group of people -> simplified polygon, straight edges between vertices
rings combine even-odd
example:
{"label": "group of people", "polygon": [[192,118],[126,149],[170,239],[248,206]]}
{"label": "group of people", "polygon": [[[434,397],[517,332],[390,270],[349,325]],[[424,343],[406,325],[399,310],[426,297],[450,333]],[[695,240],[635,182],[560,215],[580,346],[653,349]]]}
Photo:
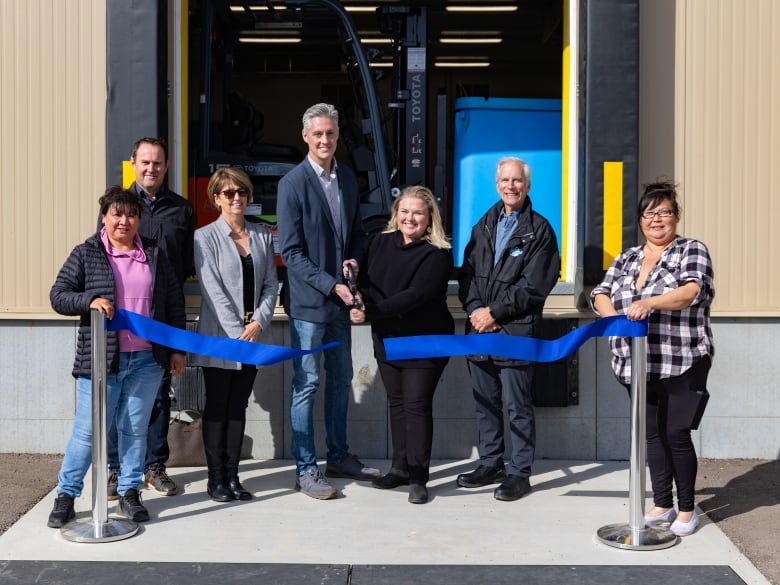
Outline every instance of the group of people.
{"label": "group of people", "polygon": [[[447,302],[448,282],[454,272],[452,252],[433,193],[423,186],[407,186],[394,201],[386,229],[369,239],[362,228],[358,183],[354,171],[336,161],[340,117],[334,105],[319,103],[305,110],[301,137],[308,147],[308,156],[279,182],[277,208],[280,253],[286,268],[281,294],[293,348],[307,350],[338,341],[334,347],[293,359],[290,412],[296,490],[316,499],[335,499],[337,491],[327,478],[350,478],[387,490],[407,485],[411,504],[426,503],[433,435],[433,398],[448,358],[387,360],[384,339],[414,335],[455,333]],[[219,168],[210,179],[206,193],[219,214],[215,222],[195,230],[191,204],[162,186],[168,162],[165,142],[145,137],[136,143],[131,159],[137,182],[128,190],[112,186],[100,200],[100,230],[72,251],[51,289],[52,308],[63,314],[81,316],[75,365],[78,393],[76,420],[58,478],[57,497],[47,525],[59,528],[74,517],[74,498],[80,495],[91,454],[91,377],[90,308],[111,319],[116,308],[125,308],[177,327],[184,327],[183,283],[194,267],[202,291],[198,333],[253,342],[266,340],[279,289],[270,230],[243,217],[252,194],[252,180],[239,168]],[[594,310],[603,316],[622,313],[630,319],[649,319],[648,386],[648,450],[655,504],[645,523],[669,522],[678,534],[694,532],[698,520],[692,507],[697,458],[690,437],[697,405],[684,393],[704,389],[712,355],[709,309],[713,297],[712,268],[705,245],[675,234],[680,212],[673,183],[650,184],[639,202],[639,223],[647,242],[620,255],[592,294]],[[465,332],[535,337],[545,302],[560,276],[560,253],[552,225],[531,207],[531,168],[519,158],[505,157],[496,166],[497,201],[474,226],[458,276],[460,302],[467,316]],[[109,497],[118,497],[121,511],[137,522],[150,518],[139,493],[143,484],[166,496],[178,491],[165,469],[171,377],[184,371],[184,355],[121,331],[107,333],[108,407],[113,422],[109,438]],[[494,498],[512,502],[528,494],[536,440],[531,388],[534,364],[490,355],[467,356],[476,412],[479,459],[477,469],[457,476],[457,486],[474,489],[496,483]],[[248,403],[258,370],[253,365],[195,354],[192,364],[202,367],[206,393],[203,434],[208,473],[207,494],[217,502],[252,499],[237,477]],[[352,383],[351,326],[370,322],[375,357],[387,395],[393,454],[387,472],[366,466],[347,446],[347,413]],[[327,454],[324,474],[318,468],[312,416],[325,362],[324,398]],[[630,356],[626,339],[612,339],[616,375],[625,384],[630,377]],[[679,512],[673,506],[672,483],[677,483]]]}

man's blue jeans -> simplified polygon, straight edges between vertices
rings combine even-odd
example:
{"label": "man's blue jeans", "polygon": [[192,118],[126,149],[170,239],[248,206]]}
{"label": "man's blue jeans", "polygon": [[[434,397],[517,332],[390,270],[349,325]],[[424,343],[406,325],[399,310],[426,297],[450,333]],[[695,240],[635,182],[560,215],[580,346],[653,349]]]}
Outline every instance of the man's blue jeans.
{"label": "man's blue jeans", "polygon": [[347,413],[350,395],[353,370],[351,356],[351,323],[345,310],[329,323],[316,323],[290,318],[291,343],[294,348],[309,349],[335,341],[341,343],[334,348],[293,359],[293,372],[291,399],[292,455],[296,463],[296,470],[299,475],[317,466],[313,424],[313,409],[317,392],[320,385],[320,364],[324,356],[325,372],[324,418],[326,431],[327,463],[335,463],[344,459],[349,453],[346,436]]}
{"label": "man's blue jeans", "polygon": [[[118,493],[123,496],[129,489],[139,489],[143,480],[143,474],[149,418],[153,402],[163,374],[163,369],[155,360],[151,351],[120,352],[119,373],[107,375],[106,408],[109,421],[115,412],[118,435],[120,466]],[[84,477],[92,462],[92,379],[83,375],[77,379],[77,403],[72,435],[67,445],[62,465],[58,477],[58,493],[66,493],[78,498],[82,494]]]}

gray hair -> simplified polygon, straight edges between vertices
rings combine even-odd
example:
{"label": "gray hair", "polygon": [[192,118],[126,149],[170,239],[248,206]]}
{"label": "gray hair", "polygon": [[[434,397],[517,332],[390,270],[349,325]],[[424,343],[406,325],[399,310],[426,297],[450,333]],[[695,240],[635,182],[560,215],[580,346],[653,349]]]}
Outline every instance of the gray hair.
{"label": "gray hair", "polygon": [[523,160],[517,157],[509,156],[500,158],[496,167],[496,182],[498,182],[500,175],[500,171],[503,165],[510,163],[515,163],[519,164],[522,170],[523,177],[530,189],[531,175],[531,170],[529,165]]}
{"label": "gray hair", "polygon": [[338,128],[339,114],[335,106],[325,103],[318,103],[308,108],[304,113],[302,117],[302,124],[304,133],[309,131],[311,119],[317,117],[327,117],[331,119]]}

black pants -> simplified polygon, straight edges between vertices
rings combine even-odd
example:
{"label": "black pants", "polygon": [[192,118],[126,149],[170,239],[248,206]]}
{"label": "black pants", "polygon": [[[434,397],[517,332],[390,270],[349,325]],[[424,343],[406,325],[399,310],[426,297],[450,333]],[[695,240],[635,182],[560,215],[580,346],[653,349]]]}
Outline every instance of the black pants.
{"label": "black pants", "polygon": [[166,464],[170,454],[167,439],[168,428],[170,423],[171,407],[171,399],[170,395],[172,376],[170,371],[166,368],[151,412],[147,440],[147,449],[145,465],[145,470],[154,464]]}
{"label": "black pants", "polygon": [[392,446],[393,450],[392,467],[408,471],[411,482],[428,482],[433,433],[433,423],[432,408],[433,396],[444,367],[420,368],[400,367],[390,362],[378,360],[378,367],[387,393],[389,410]]}
{"label": "black pants", "polygon": [[257,368],[253,365],[242,364],[242,370],[232,370],[210,367],[202,367],[206,393],[206,402],[203,415],[204,427],[204,445],[206,449],[207,463],[210,468],[224,467],[235,474],[240,458],[248,403],[257,373]]}
{"label": "black pants", "polygon": [[242,370],[230,370],[221,368],[207,367],[202,367],[206,393],[206,400],[203,417],[204,421],[246,421],[246,410],[258,369],[253,365],[242,364]]}
{"label": "black pants", "polygon": [[490,467],[499,466],[502,462],[505,449],[504,430],[504,407],[506,410],[511,440],[511,454],[506,473],[522,477],[530,477],[535,453],[535,415],[532,400],[531,386],[533,374],[533,365],[517,366],[504,366],[494,363],[492,359],[484,361],[469,361],[468,365],[471,376],[473,394],[475,399],[479,439],[480,464]]}
{"label": "black pants", "polygon": [[677,487],[678,509],[683,512],[693,511],[695,484],[697,472],[697,457],[691,437],[691,425],[698,403],[697,390],[705,389],[711,361],[707,355],[681,375],[647,383],[646,437],[647,441],[647,458],[651,479],[655,507],[673,508],[673,482]]}

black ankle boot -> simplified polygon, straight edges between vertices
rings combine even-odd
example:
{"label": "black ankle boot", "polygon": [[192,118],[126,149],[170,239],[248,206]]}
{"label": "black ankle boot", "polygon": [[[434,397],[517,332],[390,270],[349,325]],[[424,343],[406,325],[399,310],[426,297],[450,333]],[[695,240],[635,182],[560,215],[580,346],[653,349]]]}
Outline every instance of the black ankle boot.
{"label": "black ankle boot", "polygon": [[218,502],[226,502],[233,501],[235,498],[232,491],[225,485],[222,472],[212,474],[212,469],[209,469],[209,478],[207,484],[207,492],[211,499]]}
{"label": "black ankle boot", "polygon": [[252,494],[241,485],[239,478],[236,472],[229,469],[227,471],[227,488],[231,493],[234,499],[239,500],[248,500],[253,498]]}
{"label": "black ankle boot", "polygon": [[204,446],[208,469],[207,494],[216,502],[226,502],[234,500],[233,494],[226,485],[224,464],[225,460],[225,432],[226,426],[224,421],[210,421],[206,420],[203,424],[203,430]]}
{"label": "black ankle boot", "polygon": [[425,483],[412,482],[410,485],[408,500],[410,503],[417,504],[422,504],[427,503],[428,499],[428,491]]}
{"label": "black ankle boot", "polygon": [[226,484],[233,497],[237,500],[247,500],[252,499],[252,494],[241,485],[238,476],[238,467],[241,455],[245,425],[245,421],[241,420],[229,420],[226,425],[226,462],[225,466],[226,480]]}

